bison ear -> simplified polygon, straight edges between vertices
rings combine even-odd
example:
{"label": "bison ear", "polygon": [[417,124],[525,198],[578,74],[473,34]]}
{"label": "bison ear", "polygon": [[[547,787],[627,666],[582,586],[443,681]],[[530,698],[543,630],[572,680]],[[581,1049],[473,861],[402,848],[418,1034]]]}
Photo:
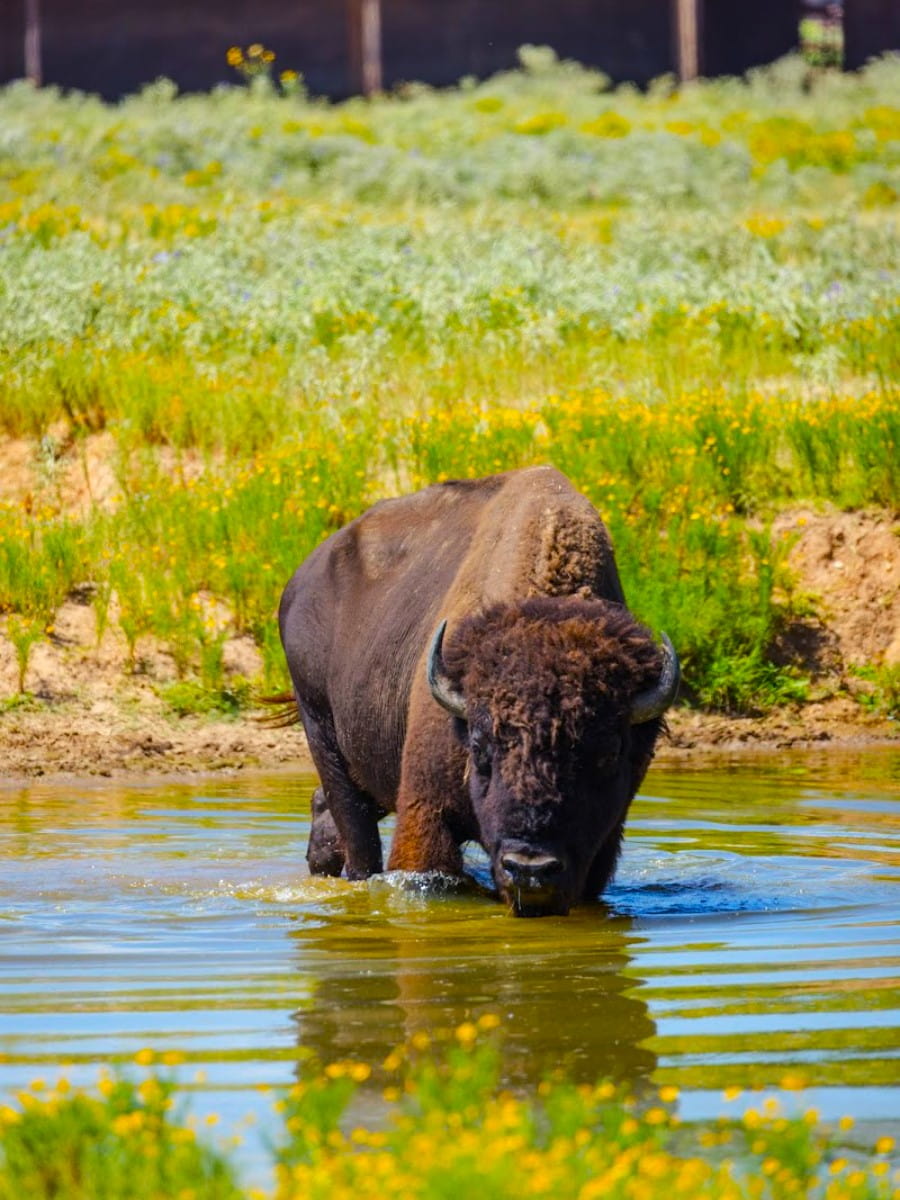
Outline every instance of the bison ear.
{"label": "bison ear", "polygon": [[442,647],[447,621],[443,620],[437,628],[430,645],[427,661],[427,677],[432,696],[443,708],[459,719],[466,720],[467,714],[465,697],[454,686],[448,678],[442,657]]}
{"label": "bison ear", "polygon": [[663,663],[658,682],[651,688],[637,695],[632,704],[630,715],[630,724],[641,724],[662,715],[675,700],[680,682],[680,667],[677,655],[668,636],[662,633],[662,651]]}

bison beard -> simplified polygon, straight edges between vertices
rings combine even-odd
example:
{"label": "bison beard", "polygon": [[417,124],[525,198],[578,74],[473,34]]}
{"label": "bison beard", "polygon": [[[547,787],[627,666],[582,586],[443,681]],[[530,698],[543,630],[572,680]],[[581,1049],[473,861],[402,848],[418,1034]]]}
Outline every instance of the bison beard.
{"label": "bison beard", "polygon": [[591,505],[553,468],[537,468],[479,480],[446,484],[374,508],[323,543],[296,572],[283,597],[279,622],[300,715],[323,786],[316,796],[308,857],[312,872],[364,878],[382,869],[378,819],[391,810],[398,814],[389,868],[462,873],[461,844],[477,840],[489,854],[497,889],[517,915],[566,914],[574,903],[598,896],[615,871],[627,810],[651,759],[664,712],[678,690],[678,661],[666,638],[662,650],[626,610],[606,529]]}

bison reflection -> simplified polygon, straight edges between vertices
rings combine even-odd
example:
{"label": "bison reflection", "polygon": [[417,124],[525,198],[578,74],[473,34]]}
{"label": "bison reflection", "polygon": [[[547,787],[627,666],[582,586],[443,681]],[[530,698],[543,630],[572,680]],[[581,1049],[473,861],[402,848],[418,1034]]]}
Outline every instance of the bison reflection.
{"label": "bison reflection", "polygon": [[518,915],[566,914],[573,903],[601,892],[615,869],[628,807],[650,762],[664,712],[677,694],[678,661],[667,639],[661,649],[627,611],[607,531],[592,505],[554,468],[535,468],[474,481],[456,481],[378,505],[324,542],[295,573],[282,598],[280,626],[298,709],[322,783],[314,814],[308,857],[311,871],[365,878],[383,870],[378,819],[396,809],[397,823],[389,868],[461,874],[461,844],[472,839],[486,848],[497,888]]}
{"label": "bison reflection", "polygon": [[[488,932],[480,921],[470,929],[465,907],[457,901],[431,901],[419,922],[407,916],[385,927],[383,915],[366,913],[368,905],[358,900],[358,911],[345,913],[354,927],[328,937],[331,952],[319,959],[312,1000],[296,1014],[299,1044],[325,1063],[347,1058],[375,1065],[416,1033],[450,1029],[489,1011],[502,1020],[504,1085],[532,1086],[560,1066],[578,1083],[607,1078],[638,1085],[652,1077],[658,1063],[651,1042],[657,1033],[632,965],[630,923],[573,919],[564,944],[549,923],[521,925],[502,939],[484,941]],[[309,972],[310,954],[305,944],[301,956],[304,974]],[[298,930],[297,940],[304,943],[309,935]],[[321,945],[323,930],[317,929],[316,944]],[[483,907],[470,899],[468,909]]]}

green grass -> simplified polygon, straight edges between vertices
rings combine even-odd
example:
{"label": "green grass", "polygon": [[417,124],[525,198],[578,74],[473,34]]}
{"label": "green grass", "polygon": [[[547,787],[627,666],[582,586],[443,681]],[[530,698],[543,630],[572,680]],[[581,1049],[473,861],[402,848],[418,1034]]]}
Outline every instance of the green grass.
{"label": "green grass", "polygon": [[72,1090],[64,1083],[49,1094],[40,1089],[20,1094],[18,1105],[0,1108],[0,1199],[9,1200],[30,1196],[38,1200],[174,1200],[239,1200],[244,1194],[236,1183],[233,1169],[221,1153],[197,1140],[192,1128],[172,1112],[174,1088],[170,1082],[154,1075],[139,1083],[127,1078],[105,1076],[96,1090]]}
{"label": "green grass", "polygon": [[900,666],[893,664],[876,667],[869,666],[857,669],[856,674],[870,685],[870,689],[859,694],[859,700],[869,710],[890,719],[900,719]]}
{"label": "green grass", "polygon": [[[552,460],[595,501],[611,527],[629,600],[639,616],[671,634],[683,659],[688,694],[702,704],[750,712],[803,696],[805,682],[769,662],[769,646],[791,612],[784,545],[773,546],[766,528],[777,507],[796,502],[898,507],[900,306],[896,176],[900,158],[900,67],[887,59],[856,75],[810,77],[801,60],[787,60],[741,81],[609,91],[602,77],[532,49],[519,70],[486,82],[335,105],[308,99],[294,80],[281,92],[262,71],[245,87],[180,98],[163,82],[117,105],[17,84],[0,93],[0,434],[32,440],[35,487],[0,504],[0,608],[19,657],[21,691],[30,649],[71,589],[90,581],[100,626],[115,612],[134,664],[141,637],[150,633],[167,644],[180,679],[169,694],[176,712],[229,705],[221,658],[224,623],[209,622],[209,597],[228,611],[227,631],[251,635],[263,653],[265,688],[284,680],[273,617],[280,589],[296,565],[325,536],[377,498],[443,479]],[[103,434],[118,488],[85,511],[71,508],[63,483],[67,464],[86,462]]]}

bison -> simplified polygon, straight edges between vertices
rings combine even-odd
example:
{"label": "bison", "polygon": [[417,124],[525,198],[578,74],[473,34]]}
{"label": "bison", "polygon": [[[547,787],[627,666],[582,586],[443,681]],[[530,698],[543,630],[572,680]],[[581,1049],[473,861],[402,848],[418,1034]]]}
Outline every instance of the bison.
{"label": "bison", "polygon": [[651,760],[665,711],[675,699],[679,681],[678,658],[664,634],[661,648],[626,609],[608,532],[595,509],[556,468],[540,467],[434,485],[412,495],[380,502],[324,541],[300,566],[285,588],[279,611],[280,631],[293,685],[293,696],[321,782],[313,800],[313,819],[307,856],[311,872],[363,879],[383,870],[378,820],[397,811],[388,869],[462,874],[461,846],[472,839],[485,847],[499,893],[517,916],[566,914],[574,903],[598,896],[616,868],[627,810]]}

